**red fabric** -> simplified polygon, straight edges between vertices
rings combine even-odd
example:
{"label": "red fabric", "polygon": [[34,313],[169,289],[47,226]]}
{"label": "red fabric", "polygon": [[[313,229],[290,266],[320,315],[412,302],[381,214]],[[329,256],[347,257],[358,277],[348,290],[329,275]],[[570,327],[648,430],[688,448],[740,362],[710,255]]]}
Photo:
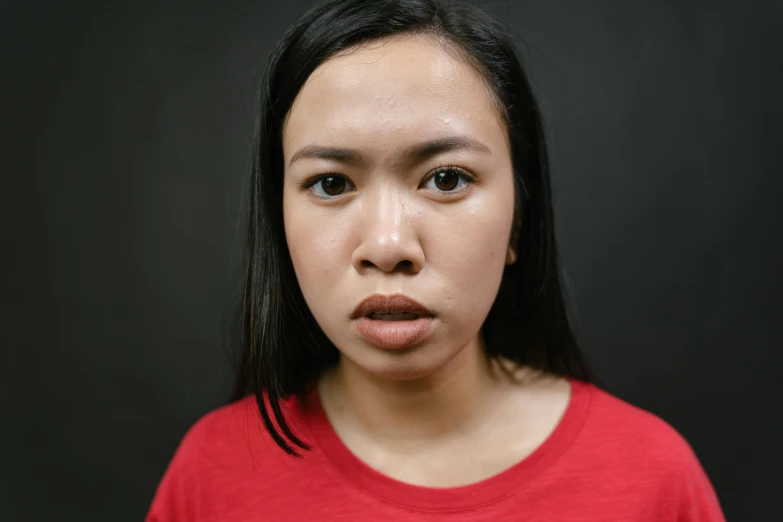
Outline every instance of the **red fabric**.
{"label": "red fabric", "polygon": [[700,522],[725,521],[713,488],[691,447],[672,427],[654,415],[629,404],[595,386],[572,380],[572,395],[568,409],[553,433],[534,453],[510,469],[477,484],[453,488],[427,488],[401,483],[374,471],[348,451],[331,428],[314,392],[303,405],[293,400],[286,402],[294,431],[315,446],[300,459],[285,455],[264,431],[254,400],[251,396],[206,415],[187,432],[160,483],[146,519],[150,522],[261,521],[419,521],[428,520],[469,521],[647,521]]}

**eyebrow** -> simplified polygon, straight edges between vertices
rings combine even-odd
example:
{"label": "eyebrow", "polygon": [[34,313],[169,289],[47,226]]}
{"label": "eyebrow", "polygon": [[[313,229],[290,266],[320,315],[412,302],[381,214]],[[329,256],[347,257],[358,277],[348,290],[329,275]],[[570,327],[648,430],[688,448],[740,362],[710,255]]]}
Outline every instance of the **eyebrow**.
{"label": "eyebrow", "polygon": [[[416,164],[442,153],[455,150],[470,150],[482,153],[491,154],[489,147],[472,137],[455,135],[429,141],[409,147],[401,155],[404,162],[411,164]],[[308,145],[299,149],[291,158],[289,165],[300,159],[307,158],[325,159],[345,163],[360,164],[364,162],[364,158],[360,152],[353,149],[335,148],[316,145]]]}

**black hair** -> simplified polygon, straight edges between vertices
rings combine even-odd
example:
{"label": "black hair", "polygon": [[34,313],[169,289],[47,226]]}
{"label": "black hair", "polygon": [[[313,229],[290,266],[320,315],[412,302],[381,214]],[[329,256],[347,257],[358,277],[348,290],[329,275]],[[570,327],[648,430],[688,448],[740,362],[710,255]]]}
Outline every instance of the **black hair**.
{"label": "black hair", "polygon": [[238,325],[241,330],[241,360],[233,400],[254,393],[263,422],[275,442],[288,453],[298,455],[293,446],[309,449],[286,422],[281,405],[283,399],[308,393],[323,370],[337,362],[339,353],[316,322],[304,300],[290,258],[283,225],[283,174],[282,127],[296,96],[315,68],[340,52],[380,38],[404,34],[429,34],[466,60],[482,76],[508,130],[516,190],[516,215],[510,243],[517,248],[518,261],[505,268],[499,292],[481,329],[489,356],[498,356],[554,374],[593,383],[595,379],[573,334],[565,306],[556,240],[548,158],[540,111],[510,35],[488,13],[467,4],[437,0],[332,0],[308,11],[285,33],[268,58],[260,90],[253,163],[248,190],[247,241],[245,245],[243,300]]}

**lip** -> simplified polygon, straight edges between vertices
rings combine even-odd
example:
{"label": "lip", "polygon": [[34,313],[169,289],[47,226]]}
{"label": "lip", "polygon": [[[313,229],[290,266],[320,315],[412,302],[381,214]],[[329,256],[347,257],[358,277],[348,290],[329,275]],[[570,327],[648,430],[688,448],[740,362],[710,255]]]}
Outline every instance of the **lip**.
{"label": "lip", "polygon": [[[374,295],[366,299],[359,304],[351,315],[360,334],[369,344],[386,349],[398,349],[407,348],[423,338],[430,330],[435,314],[430,310],[414,300],[406,296],[398,294],[390,296]],[[374,319],[368,316],[373,313],[410,313],[418,315],[416,319],[394,321]]]}
{"label": "lip", "polygon": [[402,294],[398,294],[386,296],[378,294],[375,294],[362,301],[354,310],[351,315],[351,318],[355,319],[367,316],[372,313],[412,313],[421,316],[433,317],[434,313],[413,299]]}

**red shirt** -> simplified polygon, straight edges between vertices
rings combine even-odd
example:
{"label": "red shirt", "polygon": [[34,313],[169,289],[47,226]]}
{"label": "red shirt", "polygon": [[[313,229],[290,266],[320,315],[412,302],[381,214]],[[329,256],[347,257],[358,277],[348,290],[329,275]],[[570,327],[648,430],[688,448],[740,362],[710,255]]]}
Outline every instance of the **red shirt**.
{"label": "red shirt", "polygon": [[569,407],[553,432],[530,456],[500,474],[472,485],[450,488],[427,488],[399,482],[373,470],[348,451],[331,427],[314,392],[302,406],[295,400],[287,401],[293,430],[314,447],[300,459],[283,454],[264,430],[253,396],[213,411],[198,421],[184,437],[159,485],[146,522],[355,521],[540,521],[643,521],[700,522],[725,521],[713,487],[689,444],[667,422],[594,386],[571,379],[572,391]]}

